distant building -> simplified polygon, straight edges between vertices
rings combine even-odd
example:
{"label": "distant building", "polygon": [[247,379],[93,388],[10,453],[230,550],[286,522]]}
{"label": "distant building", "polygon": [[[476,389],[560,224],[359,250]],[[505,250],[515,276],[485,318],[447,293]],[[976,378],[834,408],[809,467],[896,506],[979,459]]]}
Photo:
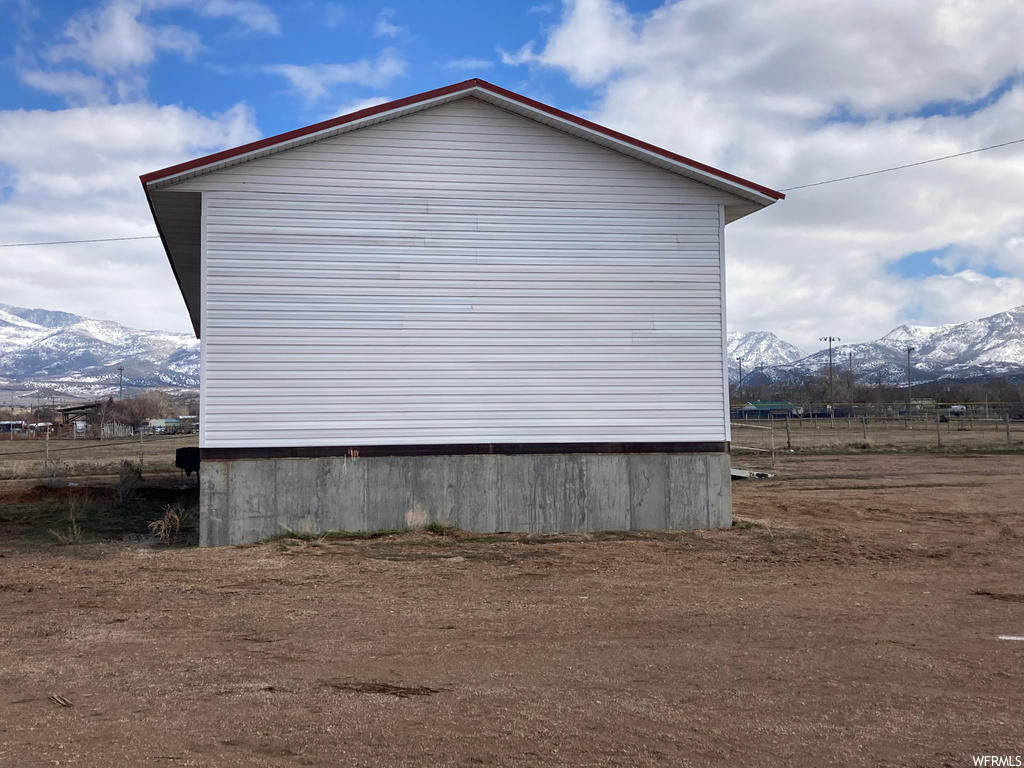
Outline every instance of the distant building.
{"label": "distant building", "polygon": [[71,423],[84,424],[96,423],[103,406],[103,402],[93,402],[78,405],[62,407],[57,409],[62,417],[62,423],[66,425]]}
{"label": "distant building", "polygon": [[141,427],[146,434],[175,434],[179,432],[181,427],[181,423],[179,419],[169,418],[151,418],[144,421]]}
{"label": "distant building", "polygon": [[758,400],[749,402],[741,409],[741,417],[746,418],[784,418],[787,416],[799,416],[803,410],[798,408],[789,402],[783,401],[764,401]]}

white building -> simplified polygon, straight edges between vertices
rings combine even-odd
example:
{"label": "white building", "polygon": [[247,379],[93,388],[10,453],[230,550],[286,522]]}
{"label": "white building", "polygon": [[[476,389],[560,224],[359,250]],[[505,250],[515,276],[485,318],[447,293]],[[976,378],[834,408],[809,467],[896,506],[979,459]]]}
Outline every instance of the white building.
{"label": "white building", "polygon": [[201,425],[203,543],[238,543],[293,529],[404,527],[434,520],[480,530],[528,530],[692,527],[730,524],[728,386],[725,349],[724,226],[781,198],[782,194],[628,137],[477,79],[472,80],[351,114],[146,175],[141,179],[202,347]]}

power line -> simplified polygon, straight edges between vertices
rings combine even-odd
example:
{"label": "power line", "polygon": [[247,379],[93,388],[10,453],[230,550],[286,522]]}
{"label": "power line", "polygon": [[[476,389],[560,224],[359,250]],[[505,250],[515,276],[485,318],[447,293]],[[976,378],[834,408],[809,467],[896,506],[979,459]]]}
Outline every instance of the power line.
{"label": "power line", "polygon": [[[780,189],[781,193],[831,184],[929,164],[987,151],[1017,144],[1024,143],[1024,138],[1005,142],[917,162],[890,167],[873,171]],[[159,236],[135,236],[131,237],[124,237],[17,243],[0,244],[1,248],[94,243],[159,239]]]}
{"label": "power line", "polygon": [[830,184],[889,172],[928,164],[990,150],[1024,142],[1024,138],[1002,143],[931,159],[854,175],[786,188],[779,190],[785,192]]}
{"label": "power line", "polygon": [[91,243],[155,239],[159,239],[159,236],[137,236],[133,237],[123,237],[58,241],[18,243],[0,244],[0,248],[53,245]]}

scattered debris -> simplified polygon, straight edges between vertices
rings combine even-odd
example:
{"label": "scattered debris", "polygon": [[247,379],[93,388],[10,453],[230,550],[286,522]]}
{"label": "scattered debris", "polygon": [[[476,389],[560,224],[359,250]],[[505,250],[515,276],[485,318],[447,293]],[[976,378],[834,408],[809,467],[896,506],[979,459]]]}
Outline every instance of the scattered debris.
{"label": "scattered debris", "polygon": [[765,472],[750,470],[745,470],[733,467],[731,470],[731,475],[732,479],[766,479],[774,477],[773,474]]}
{"label": "scattered debris", "polygon": [[73,707],[72,702],[60,695],[55,694],[48,697],[50,701],[63,707]]}
{"label": "scattered debris", "polygon": [[998,593],[985,590],[975,590],[972,594],[979,596],[987,596],[1000,601],[1024,603],[1024,594],[1002,593]]}
{"label": "scattered debris", "polygon": [[409,698],[413,696],[429,696],[441,692],[441,690],[422,686],[402,686],[384,683],[366,682],[329,682],[328,686],[335,689],[348,692],[391,695],[401,698]]}

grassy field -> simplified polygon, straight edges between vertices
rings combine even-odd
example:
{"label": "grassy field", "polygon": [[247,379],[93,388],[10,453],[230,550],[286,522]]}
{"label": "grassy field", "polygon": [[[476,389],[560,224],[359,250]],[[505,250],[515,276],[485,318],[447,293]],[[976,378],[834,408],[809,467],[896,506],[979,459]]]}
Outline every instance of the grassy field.
{"label": "grassy field", "polygon": [[0,440],[0,480],[7,479],[55,476],[79,477],[110,474],[116,474],[124,461],[129,461],[151,472],[174,471],[175,452],[178,447],[198,446],[198,435],[154,436],[104,440],[90,439],[51,439],[47,449],[47,441],[40,437],[33,438],[19,437],[13,440]]}
{"label": "grassy field", "polygon": [[198,491],[196,478],[181,484],[176,477],[165,475],[136,477],[127,483],[117,477],[107,482],[59,487],[31,486],[10,483],[0,491],[0,547],[9,546],[21,551],[88,547],[106,542],[137,545],[198,545]]}
{"label": "grassy field", "polygon": [[174,544],[194,544],[198,542],[198,477],[187,478],[174,465],[176,448],[198,445],[197,435],[108,440],[50,440],[48,457],[46,440],[23,438],[0,442],[0,543],[24,549],[87,545],[105,540]]}

